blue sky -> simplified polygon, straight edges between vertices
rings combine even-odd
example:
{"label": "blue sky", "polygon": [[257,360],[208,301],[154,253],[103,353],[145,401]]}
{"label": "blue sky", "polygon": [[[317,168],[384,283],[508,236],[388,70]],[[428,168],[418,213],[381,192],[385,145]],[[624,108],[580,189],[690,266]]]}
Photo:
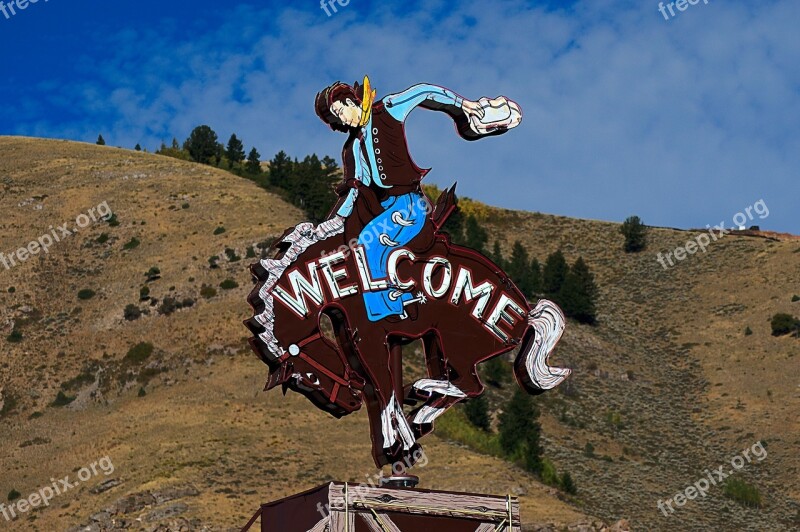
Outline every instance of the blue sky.
{"label": "blue sky", "polygon": [[508,134],[471,143],[459,140],[446,116],[418,109],[407,121],[409,143],[418,165],[433,168],[426,180],[444,186],[458,180],[460,193],[500,206],[618,222],[636,213],[648,224],[688,228],[719,224],[762,199],[769,206],[769,217],[752,221],[764,228],[799,234],[800,91],[800,3],[795,0],[738,1],[702,0],[666,21],[652,0],[552,2],[488,1],[352,1],[329,18],[316,0],[284,2],[40,0],[7,19],[0,12],[0,102],[0,133],[94,141],[101,132],[109,144],[132,148],[137,142],[151,150],[174,136],[182,141],[196,124],[210,124],[224,141],[234,132],[267,157],[282,149],[299,158],[311,152],[338,157],[344,137],[330,131],[317,120],[312,106],[315,93],[334,80],[353,82],[368,73],[379,97],[422,81],[446,86],[470,99],[503,94],[521,103],[524,123]]}

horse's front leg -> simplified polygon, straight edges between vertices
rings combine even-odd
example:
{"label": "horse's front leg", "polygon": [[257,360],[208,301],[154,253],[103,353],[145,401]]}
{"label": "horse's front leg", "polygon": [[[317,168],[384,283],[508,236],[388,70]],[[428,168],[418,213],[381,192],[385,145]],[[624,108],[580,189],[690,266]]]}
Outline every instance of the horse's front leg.
{"label": "horse's front leg", "polygon": [[373,446],[373,456],[378,466],[393,464],[411,455],[417,448],[415,436],[402,409],[402,377],[400,376],[398,393],[393,367],[400,364],[397,361],[398,352],[382,340],[377,341],[364,338],[356,346],[369,382],[365,389]]}

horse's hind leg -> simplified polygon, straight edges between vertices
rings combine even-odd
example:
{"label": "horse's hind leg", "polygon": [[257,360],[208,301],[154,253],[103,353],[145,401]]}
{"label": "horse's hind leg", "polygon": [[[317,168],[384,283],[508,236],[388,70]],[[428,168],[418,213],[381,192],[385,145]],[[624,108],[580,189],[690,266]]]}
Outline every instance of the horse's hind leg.
{"label": "horse's hind leg", "polygon": [[[480,396],[484,388],[476,373],[475,362],[479,358],[466,353],[450,353],[454,358],[447,358],[448,352],[441,337],[436,333],[430,333],[424,339],[429,378],[414,382],[407,394],[410,399],[426,398],[425,402],[408,416],[417,439],[433,431],[433,421],[455,404],[467,398]],[[472,345],[470,351],[482,353],[481,346],[479,341]]]}

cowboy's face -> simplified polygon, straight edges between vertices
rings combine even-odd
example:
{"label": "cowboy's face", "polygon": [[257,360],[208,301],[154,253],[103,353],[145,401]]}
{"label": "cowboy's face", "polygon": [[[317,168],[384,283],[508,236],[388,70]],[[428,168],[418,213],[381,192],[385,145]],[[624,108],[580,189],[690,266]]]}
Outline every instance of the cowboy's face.
{"label": "cowboy's face", "polygon": [[361,116],[361,109],[349,98],[344,101],[336,101],[331,105],[330,109],[333,114],[338,117],[342,123],[350,127],[357,127],[359,124]]}

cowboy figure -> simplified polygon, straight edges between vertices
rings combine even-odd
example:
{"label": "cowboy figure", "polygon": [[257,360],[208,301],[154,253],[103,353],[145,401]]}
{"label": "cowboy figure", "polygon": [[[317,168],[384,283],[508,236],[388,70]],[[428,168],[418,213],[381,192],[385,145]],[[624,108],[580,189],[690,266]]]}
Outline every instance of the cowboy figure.
{"label": "cowboy figure", "polygon": [[[490,126],[483,122],[487,111],[495,117],[496,109],[486,103],[491,100],[470,101],[447,89],[429,84],[418,84],[402,92],[375,101],[375,91],[371,89],[369,79],[365,76],[363,86],[356,83],[352,86],[337,81],[316,95],[315,107],[318,115],[332,130],[349,133],[343,148],[343,183],[337,188],[340,198],[333,210],[334,215],[347,219],[344,227],[362,227],[357,238],[358,246],[364,250],[370,278],[376,280],[376,290],[363,292],[367,315],[372,322],[392,316],[406,317],[403,307],[418,299],[388,282],[387,259],[392,250],[407,245],[425,230],[428,237],[417,239],[432,243],[433,228],[425,224],[431,209],[420,185],[421,180],[431,170],[418,167],[411,158],[406,140],[404,122],[409,113],[417,106],[447,113],[453,118],[460,135],[468,140],[502,133],[519,122],[519,114]],[[354,211],[361,225],[350,224]],[[503,98],[506,110],[510,101]]]}

